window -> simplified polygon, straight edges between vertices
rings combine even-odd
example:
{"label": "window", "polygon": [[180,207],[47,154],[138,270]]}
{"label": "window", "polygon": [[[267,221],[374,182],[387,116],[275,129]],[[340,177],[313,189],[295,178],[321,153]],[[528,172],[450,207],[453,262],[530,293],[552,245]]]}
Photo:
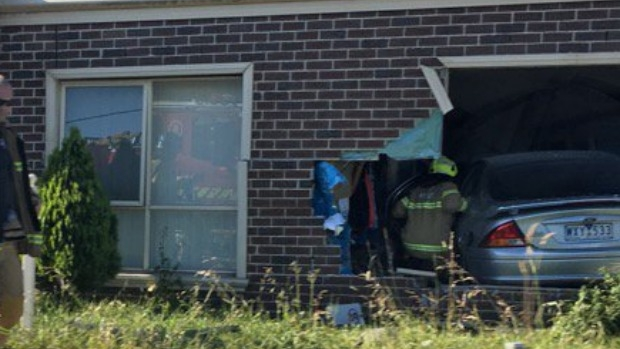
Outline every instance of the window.
{"label": "window", "polygon": [[149,271],[160,265],[164,258],[183,271],[213,270],[221,274],[245,278],[247,174],[246,162],[249,152],[251,80],[251,69],[246,65],[240,65],[224,75],[212,67],[192,68],[200,74],[189,74],[183,69],[168,71],[165,76],[158,75],[157,70],[137,72],[135,77],[131,77],[131,69],[113,70],[72,70],[51,71],[48,75],[48,89],[59,103],[47,106],[58,111],[58,117],[48,123],[48,133],[55,141],[52,148],[58,145],[70,128],[77,127],[86,140],[94,161],[96,171],[118,217],[119,245],[124,270]]}
{"label": "window", "polygon": [[87,141],[89,150],[93,156],[95,169],[101,180],[108,197],[112,200],[142,202],[142,192],[140,182],[141,166],[143,162],[142,145],[144,106],[144,88],[140,85],[131,85],[127,86],[98,84],[98,85],[66,86],[65,93],[64,134],[68,134],[70,128],[77,127]]}

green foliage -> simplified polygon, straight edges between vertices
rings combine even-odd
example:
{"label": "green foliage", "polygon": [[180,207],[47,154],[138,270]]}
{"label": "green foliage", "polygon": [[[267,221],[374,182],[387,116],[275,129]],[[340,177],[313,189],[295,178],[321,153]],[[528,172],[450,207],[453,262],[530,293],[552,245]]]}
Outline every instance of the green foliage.
{"label": "green foliage", "polygon": [[503,348],[506,342],[523,342],[526,348],[546,349],[569,348],[592,349],[615,348],[620,347],[620,340],[609,337],[607,342],[581,343],[577,346],[563,346],[545,329],[521,331],[495,327],[478,336],[450,330],[442,330],[431,324],[413,316],[405,315],[380,326],[373,325],[336,328],[328,323],[316,322],[309,317],[275,318],[248,310],[243,311],[215,312],[199,302],[194,302],[171,312],[158,311],[159,303],[153,299],[125,300],[120,299],[83,301],[82,306],[67,308],[43,292],[37,299],[37,311],[33,328],[18,327],[13,331],[8,344],[13,349],[179,349],[244,348],[269,349],[330,349],[353,348],[365,349],[442,348],[476,349],[485,348]]}
{"label": "green foliage", "polygon": [[[361,349],[444,348],[474,349],[487,348],[503,348],[507,342],[522,342],[527,348],[550,349],[561,347],[596,349],[620,347],[620,338],[609,332],[589,341],[582,341],[584,333],[575,327],[572,332],[563,333],[564,340],[578,345],[562,345],[557,338],[558,328],[531,329],[526,326],[515,327],[499,323],[495,326],[485,326],[475,332],[459,330],[456,326],[441,326],[413,312],[400,311],[396,314],[391,312],[387,294],[383,291],[371,294],[378,299],[369,302],[370,321],[363,325],[336,327],[322,308],[325,304],[318,299],[327,296],[321,291],[315,294],[313,288],[317,275],[314,270],[307,273],[296,262],[291,265],[294,278],[280,283],[268,272],[258,292],[276,296],[277,313],[269,312],[263,305],[245,301],[233,292],[220,290],[223,286],[215,274],[205,271],[203,276],[211,281],[202,285],[210,287],[204,300],[196,293],[191,297],[180,299],[182,306],[173,307],[156,297],[138,297],[133,292],[130,298],[98,299],[81,299],[68,305],[44,292],[38,295],[35,323],[32,329],[17,328],[8,341],[13,349],[138,349],[177,349],[246,348],[269,349],[326,349],[357,348]],[[606,295],[601,297],[600,288],[583,289],[582,299],[588,298],[587,304],[602,309],[605,305],[598,306],[597,302],[606,302],[620,294],[620,278],[609,276],[604,285]],[[311,286],[309,303],[303,301],[302,286],[304,274]],[[219,309],[209,306],[211,297],[215,292],[223,298],[225,305]],[[589,315],[582,314],[572,319],[574,325]],[[412,290],[412,295],[420,296],[419,290]],[[373,280],[373,289],[382,287]],[[385,307],[385,311],[379,311],[376,306]],[[592,291],[597,295],[589,298]]]}
{"label": "green foliage", "polygon": [[171,305],[178,305],[179,296],[183,295],[183,282],[177,273],[179,265],[179,262],[174,263],[170,257],[166,254],[166,240],[168,236],[168,227],[165,226],[160,236],[160,240],[158,245],[159,263],[154,268],[154,273],[156,277],[156,283],[150,286],[149,290],[152,296],[159,300],[162,304],[167,303]]}
{"label": "green foliage", "polygon": [[94,171],[93,159],[86,147],[86,142],[81,136],[78,128],[72,128],[68,137],[64,140],[60,149],[56,148],[50,157],[45,171],[41,179],[40,194],[43,203],[39,215],[45,236],[42,256],[39,262],[39,272],[66,286],[73,286],[78,292],[96,289],[118,272],[120,267],[120,258],[117,248],[117,222],[101,184]]}
{"label": "green foliage", "polygon": [[588,341],[601,339],[620,335],[620,275],[606,274],[602,283],[593,284],[584,286],[580,289],[579,297],[566,314],[561,315],[557,318],[554,326],[554,330],[558,337],[576,337],[583,341]]}

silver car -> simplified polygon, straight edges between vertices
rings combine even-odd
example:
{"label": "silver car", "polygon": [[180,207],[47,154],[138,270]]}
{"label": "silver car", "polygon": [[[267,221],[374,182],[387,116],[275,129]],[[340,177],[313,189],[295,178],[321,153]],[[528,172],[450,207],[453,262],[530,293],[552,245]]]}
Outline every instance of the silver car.
{"label": "silver car", "polygon": [[454,226],[460,264],[481,283],[521,285],[525,282],[535,282],[541,285],[555,285],[582,284],[588,280],[599,279],[603,268],[611,272],[620,272],[620,157],[605,152],[589,151],[546,151],[494,156],[480,160],[469,167],[461,185],[462,194],[468,199],[469,207],[458,219]]}

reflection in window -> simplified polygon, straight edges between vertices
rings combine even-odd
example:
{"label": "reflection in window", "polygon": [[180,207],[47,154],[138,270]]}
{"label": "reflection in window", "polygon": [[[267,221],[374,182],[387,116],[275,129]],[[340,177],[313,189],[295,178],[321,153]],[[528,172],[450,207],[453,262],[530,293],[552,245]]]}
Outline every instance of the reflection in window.
{"label": "reflection in window", "polygon": [[199,84],[194,81],[154,83],[153,130],[153,149],[151,162],[153,167],[152,184],[152,203],[156,205],[231,206],[236,204],[237,196],[236,180],[237,176],[236,164],[239,159],[241,126],[241,99],[240,78],[226,78]]}
{"label": "reflection in window", "polygon": [[235,266],[236,254],[236,212],[176,211],[158,211],[153,211],[151,225],[154,229],[151,238],[151,265],[161,265],[161,258],[166,257],[173,265],[177,265],[182,270],[207,270],[226,271],[233,270]]}
{"label": "reflection in window", "polygon": [[93,157],[96,172],[99,177],[110,200],[140,201],[140,171],[142,144],[143,86],[114,86],[108,87],[82,86],[66,88],[65,111],[65,135],[71,127],[77,127],[87,142],[88,148]]}

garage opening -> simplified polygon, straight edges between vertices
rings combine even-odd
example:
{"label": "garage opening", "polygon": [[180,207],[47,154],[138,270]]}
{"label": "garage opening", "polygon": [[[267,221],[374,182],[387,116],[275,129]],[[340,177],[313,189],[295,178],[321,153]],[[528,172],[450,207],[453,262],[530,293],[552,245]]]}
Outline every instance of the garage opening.
{"label": "garage opening", "polygon": [[446,116],[443,144],[444,153],[459,163],[465,165],[478,158],[489,155],[540,150],[602,150],[620,154],[620,140],[616,130],[620,128],[620,67],[616,65],[603,66],[580,66],[546,67],[449,69],[449,96],[456,109],[455,113]]}

